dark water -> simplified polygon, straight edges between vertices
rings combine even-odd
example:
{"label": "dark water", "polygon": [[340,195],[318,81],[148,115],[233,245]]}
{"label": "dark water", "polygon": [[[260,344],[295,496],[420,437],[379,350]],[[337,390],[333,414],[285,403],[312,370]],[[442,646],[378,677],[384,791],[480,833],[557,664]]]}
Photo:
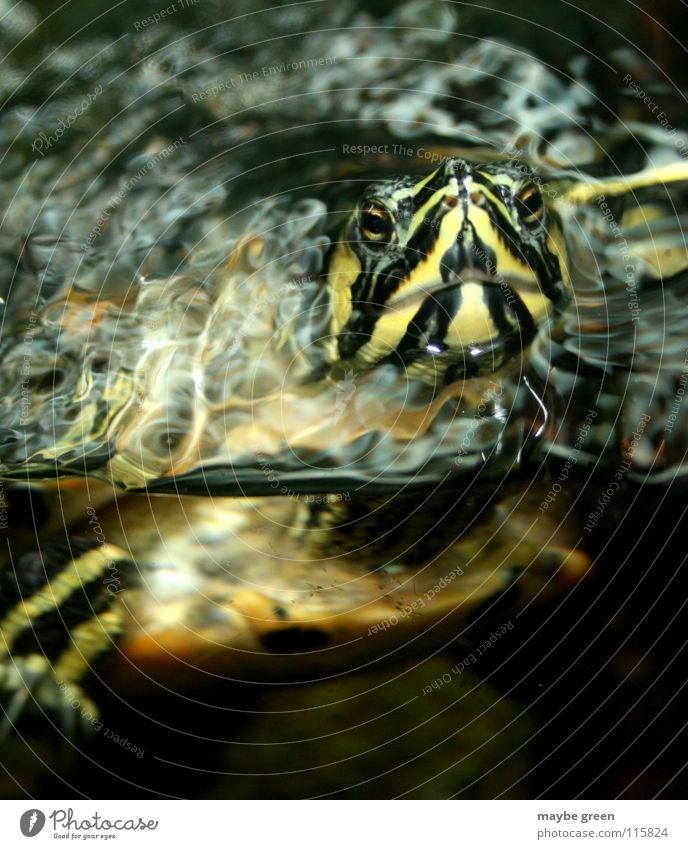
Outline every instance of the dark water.
{"label": "dark water", "polygon": [[[55,297],[75,280],[121,294],[144,263],[147,275],[203,274],[225,256],[252,203],[282,192],[296,201],[316,196],[341,219],[361,181],[399,171],[422,172],[433,165],[433,151],[521,150],[548,174],[614,175],[673,160],[688,125],[685,70],[675,38],[686,27],[671,3],[648,4],[645,12],[615,0],[600,21],[596,4],[534,3],[513,4],[308,2],[274,9],[267,3],[177,3],[76,4],[56,13],[51,3],[20,4],[3,19],[2,124],[0,278],[9,324],[39,297]],[[587,544],[595,565],[589,576],[564,596],[520,610],[517,627],[432,698],[408,707],[419,688],[470,656],[515,609],[507,597],[495,619],[435,654],[409,650],[361,672],[300,686],[221,683],[210,707],[183,685],[161,698],[121,699],[94,683],[104,728],[117,729],[117,742],[103,732],[73,744],[32,726],[28,749],[16,741],[8,745],[1,788],[6,796],[134,798],[147,795],[234,798],[319,796],[358,797],[681,797],[685,795],[685,645],[684,494],[679,481],[630,491],[604,515]],[[426,153],[410,159],[403,151],[410,146]],[[656,120],[661,109],[675,132]],[[363,145],[387,149],[362,155]]]}

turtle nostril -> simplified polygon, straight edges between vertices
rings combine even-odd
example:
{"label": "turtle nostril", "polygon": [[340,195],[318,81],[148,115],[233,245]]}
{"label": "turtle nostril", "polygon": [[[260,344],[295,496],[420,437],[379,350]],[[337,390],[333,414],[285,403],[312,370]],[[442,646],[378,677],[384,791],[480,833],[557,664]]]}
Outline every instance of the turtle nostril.
{"label": "turtle nostril", "polygon": [[456,207],[458,203],[458,197],[453,195],[445,195],[443,199],[444,204],[450,208]]}

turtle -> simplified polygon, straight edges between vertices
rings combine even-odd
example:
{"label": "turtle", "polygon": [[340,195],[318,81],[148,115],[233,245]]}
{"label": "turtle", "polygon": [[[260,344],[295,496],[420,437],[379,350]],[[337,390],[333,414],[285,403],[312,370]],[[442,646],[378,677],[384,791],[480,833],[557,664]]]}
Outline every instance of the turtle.
{"label": "turtle", "polygon": [[129,286],[77,278],[35,300],[20,289],[7,299],[0,362],[0,474],[8,555],[0,572],[1,689],[6,734],[30,711],[57,713],[65,727],[97,721],[98,711],[82,682],[93,666],[103,662],[108,686],[134,697],[154,685],[196,688],[219,679],[284,680],[353,669],[414,649],[442,644],[506,604],[518,606],[574,586],[591,568],[587,542],[603,516],[621,508],[618,493],[681,479],[685,472],[685,414],[679,393],[685,343],[686,250],[676,212],[688,173],[682,161],[615,178],[538,174],[517,152],[439,153],[431,170],[421,158],[378,162],[379,174],[353,180],[334,211],[319,197],[266,199],[248,208],[223,259],[205,273],[140,273]]}

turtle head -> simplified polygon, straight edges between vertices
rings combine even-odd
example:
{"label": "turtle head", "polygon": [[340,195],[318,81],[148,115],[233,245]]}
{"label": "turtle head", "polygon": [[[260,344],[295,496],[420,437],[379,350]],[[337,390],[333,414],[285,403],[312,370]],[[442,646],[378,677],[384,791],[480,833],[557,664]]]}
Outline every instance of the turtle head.
{"label": "turtle head", "polygon": [[520,163],[471,164],[460,158],[451,158],[423,179],[405,177],[374,183],[366,189],[353,210],[330,258],[328,284],[332,301],[330,357],[333,362],[354,363],[359,369],[383,362],[398,363],[414,376],[440,378],[445,382],[492,372],[523,349],[543,322],[566,300],[567,280],[563,240],[555,215],[547,208],[542,188],[534,174]]}

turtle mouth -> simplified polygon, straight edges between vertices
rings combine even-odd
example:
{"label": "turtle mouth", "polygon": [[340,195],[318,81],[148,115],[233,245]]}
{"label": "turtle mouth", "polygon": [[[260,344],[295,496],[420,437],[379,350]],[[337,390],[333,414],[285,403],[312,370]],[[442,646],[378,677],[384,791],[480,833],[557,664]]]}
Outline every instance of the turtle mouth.
{"label": "turtle mouth", "polygon": [[384,306],[385,309],[394,310],[402,309],[421,302],[426,298],[431,298],[438,293],[452,290],[468,284],[484,285],[495,284],[494,279],[485,274],[476,273],[474,269],[468,273],[455,275],[451,281],[444,281],[439,277],[435,282],[423,285],[410,292],[403,289],[392,294],[387,300]]}

